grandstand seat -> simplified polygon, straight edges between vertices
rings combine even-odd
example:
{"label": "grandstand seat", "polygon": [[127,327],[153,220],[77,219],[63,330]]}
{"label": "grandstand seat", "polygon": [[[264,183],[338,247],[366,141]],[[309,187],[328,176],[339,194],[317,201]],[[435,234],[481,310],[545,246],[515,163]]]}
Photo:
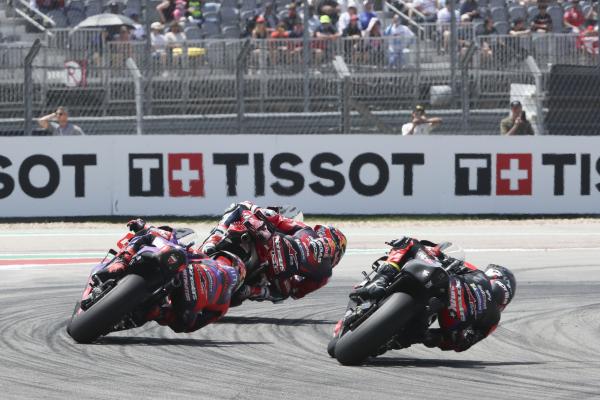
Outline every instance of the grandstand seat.
{"label": "grandstand seat", "polygon": [[63,11],[62,9],[56,9],[54,10],[50,10],[47,14],[48,17],[52,19],[55,23],[57,28],[64,28],[69,26],[69,23],[67,17]]}
{"label": "grandstand seat", "polygon": [[292,0],[277,0],[275,1],[276,5],[276,9],[279,10],[285,9],[291,2],[292,4]]}
{"label": "grandstand seat", "polygon": [[479,15],[484,19],[488,17],[490,12],[488,7],[479,7]]}
{"label": "grandstand seat", "polygon": [[203,35],[201,30],[198,26],[194,25],[193,25],[186,27],[184,30],[187,40],[195,41],[196,40],[201,40],[203,39]]}
{"label": "grandstand seat", "polygon": [[102,13],[102,5],[100,1],[94,0],[89,0],[85,2],[86,6],[86,16],[88,17]]}
{"label": "grandstand seat", "polygon": [[508,34],[509,30],[509,26],[507,21],[496,21],[495,23],[494,21],[494,26],[497,32],[502,35]]}
{"label": "grandstand seat", "polygon": [[202,11],[205,16],[207,15],[214,14],[218,14],[221,7],[222,6],[218,3],[210,2],[206,3],[202,6]]}
{"label": "grandstand seat", "polygon": [[241,11],[240,16],[241,21],[246,21],[256,16],[256,12],[255,9],[248,9],[250,10],[245,10]]}
{"label": "grandstand seat", "polygon": [[240,18],[238,10],[234,8],[228,7],[221,7],[220,12],[221,21],[225,24],[229,25],[233,22],[238,23]]}
{"label": "grandstand seat", "polygon": [[241,11],[253,10],[257,9],[257,1],[255,0],[243,0],[242,2]]}
{"label": "grandstand seat", "polygon": [[489,3],[489,8],[500,7],[504,8],[506,4],[506,1],[504,0],[490,0]]}
{"label": "grandstand seat", "polygon": [[504,22],[508,20],[506,12],[506,9],[503,7],[492,7],[490,11],[491,18],[492,18],[494,22],[500,22],[504,21]]}
{"label": "grandstand seat", "polygon": [[528,21],[531,22],[539,12],[538,10],[538,6],[536,5],[532,6],[529,6],[528,9]]}
{"label": "grandstand seat", "polygon": [[480,21],[477,21],[473,22],[473,30],[476,36],[483,35],[484,33],[484,22]]}
{"label": "grandstand seat", "polygon": [[528,16],[527,10],[524,6],[518,5],[514,6],[510,6],[508,12],[509,10],[510,21],[514,22],[514,21],[518,19],[527,20],[527,14]]}
{"label": "grandstand seat", "polygon": [[123,12],[123,14],[128,16],[134,14],[141,16],[141,1],[139,0],[129,0],[125,9]]}
{"label": "grandstand seat", "polygon": [[553,32],[558,33],[562,33],[564,29],[563,22],[564,12],[561,6],[557,5],[553,5],[548,7],[547,11],[550,16],[552,20]]}
{"label": "grandstand seat", "polygon": [[220,34],[221,33],[220,26],[219,24],[211,21],[205,21],[202,25],[201,31],[207,36],[212,36],[216,34]]}
{"label": "grandstand seat", "polygon": [[[238,1],[236,0],[222,0],[221,3],[221,7],[238,8]],[[244,2],[246,1],[241,1]]]}
{"label": "grandstand seat", "polygon": [[68,11],[69,10],[78,10],[84,13],[85,13],[85,8],[86,8],[85,4],[83,0],[72,0],[66,5],[65,9]]}
{"label": "grandstand seat", "polygon": [[240,30],[239,26],[227,26],[223,27],[223,36],[226,38],[239,39],[240,37]]}

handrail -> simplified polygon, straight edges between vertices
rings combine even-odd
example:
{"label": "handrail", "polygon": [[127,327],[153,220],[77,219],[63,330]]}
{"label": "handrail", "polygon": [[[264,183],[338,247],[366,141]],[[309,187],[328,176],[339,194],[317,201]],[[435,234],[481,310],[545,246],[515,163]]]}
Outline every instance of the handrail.
{"label": "handrail", "polygon": [[51,36],[55,35],[47,29],[47,28],[40,24],[28,15],[23,11],[19,9],[15,8],[14,11],[23,18],[29,23],[36,27],[39,30]]}
{"label": "handrail", "polygon": [[[31,7],[27,1],[23,0],[18,0],[19,3],[29,11],[33,12],[35,14],[40,17],[46,22],[50,24],[55,28],[56,24],[53,19],[36,9]],[[22,12],[18,14],[22,16],[23,16],[24,12],[16,7],[14,7],[15,11],[20,11]],[[30,17],[29,17],[28,21],[32,18]]]}
{"label": "handrail", "polygon": [[414,21],[407,15],[403,13],[394,6],[388,2],[386,0],[386,5],[394,12],[402,17],[412,25],[416,27],[424,33],[425,29],[417,23]]}
{"label": "handrail", "polygon": [[[415,8],[412,4],[407,2],[403,0],[398,0],[402,5],[410,9],[411,10],[421,18],[425,19],[425,15]],[[395,8],[393,5],[392,5],[387,1],[386,0],[386,4]]]}

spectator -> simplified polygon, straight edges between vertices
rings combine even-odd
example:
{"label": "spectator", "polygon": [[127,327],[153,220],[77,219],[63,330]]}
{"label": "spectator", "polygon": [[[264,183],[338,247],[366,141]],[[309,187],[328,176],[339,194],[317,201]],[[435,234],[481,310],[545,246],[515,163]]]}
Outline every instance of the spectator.
{"label": "spectator", "polygon": [[390,67],[395,68],[400,68],[405,64],[404,57],[404,51],[414,39],[415,35],[408,27],[401,23],[400,16],[395,14],[392,20],[392,24],[387,27],[384,33],[386,36],[390,36],[388,43],[388,62]]}
{"label": "spectator", "polygon": [[340,35],[332,21],[328,15],[321,15],[320,20],[320,25],[315,34],[315,36],[322,40],[315,41],[314,46],[315,55],[314,59],[317,64],[323,62],[323,58],[330,59],[332,55],[332,49],[330,43],[330,41],[337,39]]}
{"label": "spectator", "polygon": [[65,107],[59,106],[54,113],[41,117],[38,121],[39,126],[43,129],[50,131],[53,136],[61,136],[84,135],[84,133],[80,127],[69,122],[68,119],[68,113]]}
{"label": "spectator", "polygon": [[184,44],[187,39],[185,34],[183,31],[183,27],[181,23],[175,21],[171,23],[170,30],[165,36],[165,38],[168,47],[172,49],[175,48],[181,48]]}
{"label": "spectator", "polygon": [[546,33],[552,31],[552,21],[551,17],[547,12],[547,5],[541,2],[538,6],[539,13],[534,17],[532,22],[531,31],[541,33]]}
{"label": "spectator", "polygon": [[119,30],[119,33],[115,36],[113,41],[109,48],[112,48],[112,59],[111,59],[113,67],[121,68],[125,67],[126,59],[133,56],[133,49],[131,43],[132,39],[129,26],[122,25]]}
{"label": "spectator", "polygon": [[160,22],[166,25],[173,21],[173,13],[176,8],[176,0],[165,0],[157,5],[156,9],[159,15]]}
{"label": "spectator", "polygon": [[586,27],[582,29],[579,35],[577,40],[577,44],[578,48],[583,49],[587,55],[596,56],[599,54],[599,48],[598,27],[596,23],[591,24],[585,23]]}
{"label": "spectator", "polygon": [[176,0],[175,5],[176,3],[175,9],[173,12],[173,20],[178,21],[179,21],[184,18],[187,13],[187,5],[186,0]]}
{"label": "spectator", "polygon": [[530,34],[530,30],[526,28],[524,19],[519,18],[515,20],[511,29],[509,32],[509,35],[514,37],[525,36]]}
{"label": "spectator", "polygon": [[133,36],[133,40],[143,40],[146,36],[145,28],[144,27],[139,21],[139,17],[137,13],[133,12],[129,16],[134,22],[132,36]]}
{"label": "spectator", "polygon": [[564,25],[568,28],[574,33],[579,33],[581,27],[585,21],[585,17],[581,8],[579,4],[579,0],[570,0],[574,5],[564,13],[563,20]]}
{"label": "spectator", "polygon": [[350,20],[348,25],[342,32],[342,37],[348,37],[361,38],[362,36],[362,31],[359,25],[359,19],[357,15],[353,15]]}
{"label": "spectator", "polygon": [[337,24],[338,32],[343,32],[348,27],[353,16],[356,16],[358,20],[358,15],[356,3],[352,1],[348,3],[347,11],[341,14]]}
{"label": "spectator", "polygon": [[424,14],[424,17],[419,16],[411,10],[409,16],[419,22],[435,22],[437,18],[437,13],[439,5],[437,0],[414,0],[412,4],[414,8],[422,14]]}
{"label": "spectator", "polygon": [[491,17],[487,17],[484,22],[483,31],[482,30],[482,35],[491,35],[496,34],[498,33],[494,25],[494,21]]}
{"label": "spectator", "polygon": [[273,65],[279,64],[283,62],[287,62],[287,57],[288,49],[287,42],[280,39],[286,39],[289,37],[289,33],[286,29],[286,24],[282,20],[277,26],[276,30],[271,33],[270,38],[274,40],[269,43],[269,47],[271,63]]}
{"label": "spectator", "polygon": [[52,10],[64,8],[65,3],[64,0],[36,0],[38,10],[42,12],[42,13],[46,13]]}
{"label": "spectator", "polygon": [[362,30],[366,30],[369,26],[371,19],[376,17],[376,15],[373,11],[373,5],[371,0],[367,0],[364,4],[364,10],[359,16],[360,25]]}
{"label": "spectator", "polygon": [[332,22],[331,18],[327,15],[321,15],[320,20],[320,26],[316,32],[316,37],[320,38],[331,39],[336,38],[340,36],[335,26]]}
{"label": "spectator", "polygon": [[345,38],[344,42],[344,52],[346,61],[353,64],[357,63],[359,54],[363,51],[362,31],[359,24],[359,19],[357,15],[352,15],[349,24],[343,31],[341,36]]}
{"label": "spectator", "polygon": [[[437,19],[438,31],[442,37],[442,45],[444,51],[448,51],[451,31],[451,19],[450,2],[448,1],[444,7],[438,11],[437,15]],[[460,16],[459,11],[455,9],[454,12],[457,24],[460,20]]]}
{"label": "spectator", "polygon": [[500,126],[501,134],[504,135],[533,135],[534,133],[533,129],[530,123],[526,118],[526,114],[523,110],[522,105],[520,101],[514,101],[510,103],[511,109],[510,115],[505,118],[501,120]]}
{"label": "spectator", "polygon": [[291,3],[288,7],[288,13],[286,17],[284,17],[283,22],[285,26],[286,31],[292,31],[294,26],[298,23],[301,23],[300,17],[298,16],[297,9],[295,3]]}
{"label": "spectator", "polygon": [[331,20],[333,25],[337,25],[339,19],[340,11],[340,6],[338,2],[334,0],[321,0],[317,8],[317,11],[320,16],[325,15],[329,16]]}
{"label": "spectator", "polygon": [[163,33],[164,27],[161,23],[157,21],[152,23],[150,27],[151,31],[150,35],[152,50],[152,54],[153,58],[158,59],[164,66],[166,59],[166,54],[167,42],[165,37]]}
{"label": "spectator", "polygon": [[301,65],[301,60],[303,49],[303,42],[299,39],[303,38],[304,32],[304,28],[302,22],[297,22],[294,26],[292,31],[288,34],[290,39],[297,39],[295,40],[289,41],[288,45],[289,57],[289,61],[294,65]]}
{"label": "spectator", "polygon": [[365,52],[363,53],[365,57],[364,62],[367,64],[381,65],[384,57],[384,47],[382,37],[381,21],[377,17],[371,18],[367,29],[363,32],[365,43]]}
{"label": "spectator", "polygon": [[479,6],[477,0],[465,0],[460,7],[460,20],[464,22],[471,22],[475,19],[480,17],[479,10]]}
{"label": "spectator", "polygon": [[200,26],[204,23],[204,16],[202,10],[202,1],[198,0],[189,0],[187,6],[188,6],[187,11],[187,18],[190,23]]}
{"label": "spectator", "polygon": [[483,30],[482,30],[481,34],[483,37],[481,43],[481,58],[483,66],[489,67],[492,60],[492,56],[496,53],[499,46],[502,46],[501,42],[500,42],[494,38],[487,37],[491,35],[496,35],[498,32],[494,26],[494,22],[491,17],[487,17],[484,22]]}
{"label": "spectator", "polygon": [[442,120],[439,118],[427,118],[425,114],[425,108],[421,105],[417,105],[412,113],[412,120],[402,126],[402,136],[411,135],[426,135],[430,133],[434,127],[442,123]]}
{"label": "spectator", "polygon": [[252,38],[255,39],[266,39],[268,36],[268,32],[266,26],[266,21],[264,17],[263,16],[259,16],[256,21],[256,23],[255,27],[252,32]]}

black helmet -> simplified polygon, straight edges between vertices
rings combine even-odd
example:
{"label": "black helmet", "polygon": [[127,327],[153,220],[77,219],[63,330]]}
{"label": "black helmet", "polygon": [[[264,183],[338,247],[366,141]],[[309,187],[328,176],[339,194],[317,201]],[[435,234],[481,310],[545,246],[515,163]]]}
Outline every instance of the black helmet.
{"label": "black helmet", "polygon": [[494,300],[502,309],[511,302],[516,292],[517,285],[515,277],[513,273],[508,268],[493,264],[489,264],[483,273],[489,278],[492,288],[492,292]]}

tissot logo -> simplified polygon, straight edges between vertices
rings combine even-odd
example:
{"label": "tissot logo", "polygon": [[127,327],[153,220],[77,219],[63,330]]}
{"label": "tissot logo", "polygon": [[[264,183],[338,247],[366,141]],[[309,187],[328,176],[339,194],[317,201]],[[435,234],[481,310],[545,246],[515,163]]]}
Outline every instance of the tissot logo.
{"label": "tissot logo", "polygon": [[[167,155],[168,161],[168,192],[170,197],[183,197],[187,196],[200,197],[204,196],[204,186],[203,161],[201,153],[173,153]],[[131,197],[164,197],[164,177],[163,154],[156,153],[154,154],[129,154],[129,191]]]}
{"label": "tissot logo", "polygon": [[[471,195],[490,196],[492,192],[492,171],[493,167],[491,154],[455,154],[455,195]],[[495,158],[496,162],[495,167],[496,182],[495,194],[501,196],[532,195],[532,154],[497,154]]]}
{"label": "tissot logo", "polygon": [[531,154],[497,154],[496,169],[496,195],[532,195],[532,158]]}

